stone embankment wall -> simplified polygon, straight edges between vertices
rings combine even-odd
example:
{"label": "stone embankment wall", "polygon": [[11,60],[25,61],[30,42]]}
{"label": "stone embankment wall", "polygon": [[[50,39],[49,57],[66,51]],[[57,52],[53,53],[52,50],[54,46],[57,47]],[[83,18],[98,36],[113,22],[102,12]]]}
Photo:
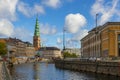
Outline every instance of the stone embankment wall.
{"label": "stone embankment wall", "polygon": [[6,62],[0,61],[0,80],[11,80],[11,75],[10,77],[9,71],[5,63]]}
{"label": "stone embankment wall", "polygon": [[58,68],[66,69],[80,71],[86,71],[100,73],[113,75],[120,76],[120,62],[107,62],[103,61],[105,62],[101,61],[76,61],[62,60],[56,60],[55,62],[55,66]]}

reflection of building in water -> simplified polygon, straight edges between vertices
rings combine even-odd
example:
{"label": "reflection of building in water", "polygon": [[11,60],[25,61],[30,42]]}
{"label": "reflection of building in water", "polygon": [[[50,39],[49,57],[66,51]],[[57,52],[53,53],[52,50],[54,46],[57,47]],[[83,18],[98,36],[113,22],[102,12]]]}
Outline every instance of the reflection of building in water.
{"label": "reflection of building in water", "polygon": [[39,73],[40,75],[40,70],[39,66],[40,68],[40,63],[34,63],[33,67],[34,69],[34,80],[40,80]]}

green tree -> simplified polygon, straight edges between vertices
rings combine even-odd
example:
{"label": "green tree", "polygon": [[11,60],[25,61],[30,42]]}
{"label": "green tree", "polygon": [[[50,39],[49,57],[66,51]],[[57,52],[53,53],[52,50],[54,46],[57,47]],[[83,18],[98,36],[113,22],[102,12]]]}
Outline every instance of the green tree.
{"label": "green tree", "polygon": [[0,55],[2,55],[2,56],[6,54],[7,54],[7,48],[6,43],[2,42],[0,42]]}
{"label": "green tree", "polygon": [[71,57],[75,58],[78,57],[74,52],[73,54],[72,52]]}
{"label": "green tree", "polygon": [[74,53],[64,52],[63,55],[64,58],[77,58],[78,56]]}

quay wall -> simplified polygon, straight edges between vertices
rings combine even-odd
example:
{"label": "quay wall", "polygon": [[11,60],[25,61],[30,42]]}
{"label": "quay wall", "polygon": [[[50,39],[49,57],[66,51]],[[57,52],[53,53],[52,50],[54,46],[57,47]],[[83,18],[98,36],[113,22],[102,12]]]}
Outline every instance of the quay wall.
{"label": "quay wall", "polygon": [[55,60],[55,66],[58,68],[66,69],[70,70],[81,71],[86,71],[98,73],[106,74],[111,75],[120,76],[120,62],[115,62],[101,61],[82,61],[78,60],[80,61],[76,60],[71,61],[69,60]]}
{"label": "quay wall", "polygon": [[11,75],[10,77],[9,69],[7,67],[5,62],[1,61],[0,62],[0,80],[12,80]]}

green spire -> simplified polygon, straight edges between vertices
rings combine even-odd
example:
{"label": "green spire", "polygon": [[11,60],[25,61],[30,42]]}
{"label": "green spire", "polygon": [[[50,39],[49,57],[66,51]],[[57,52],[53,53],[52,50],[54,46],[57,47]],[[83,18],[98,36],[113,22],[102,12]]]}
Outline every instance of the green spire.
{"label": "green spire", "polygon": [[34,36],[40,36],[39,25],[38,18],[37,16],[36,21],[35,27]]}

